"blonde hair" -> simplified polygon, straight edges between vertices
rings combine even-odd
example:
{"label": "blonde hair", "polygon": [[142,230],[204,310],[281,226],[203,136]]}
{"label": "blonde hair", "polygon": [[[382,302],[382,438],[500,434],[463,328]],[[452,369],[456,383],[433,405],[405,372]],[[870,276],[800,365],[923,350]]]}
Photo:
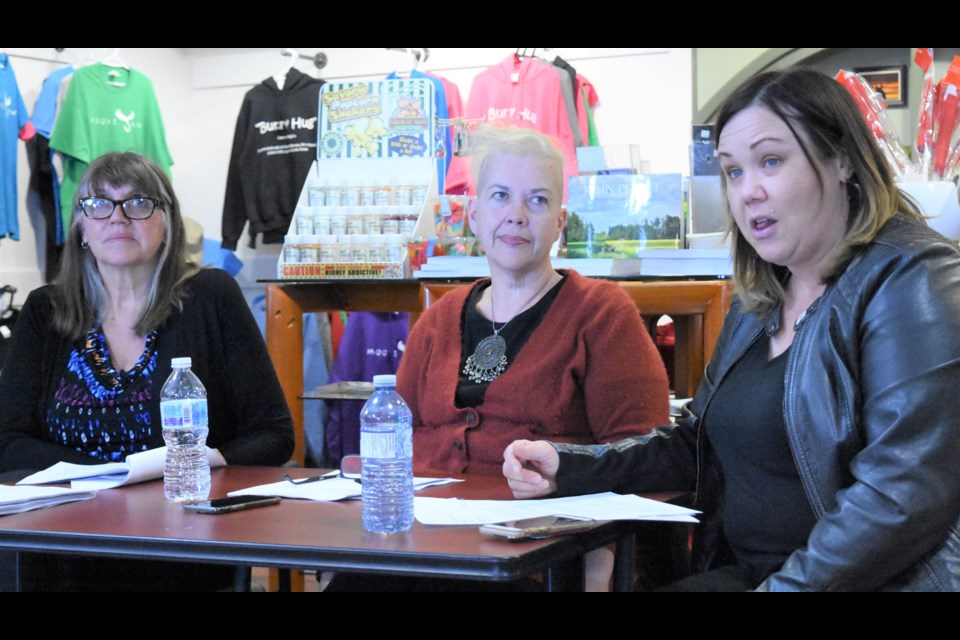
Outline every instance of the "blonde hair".
{"label": "blonde hair", "polygon": [[[817,71],[800,66],[786,70],[769,72],[753,77],[738,88],[721,106],[715,129],[715,139],[718,143],[724,127],[736,114],[750,107],[763,107],[778,116],[792,132],[823,188],[823,179],[817,165],[841,157],[847,158],[852,174],[846,183],[849,208],[846,231],[827,261],[822,281],[829,285],[839,277],[860,248],[873,241],[882,226],[898,212],[922,219],[914,203],[901,193],[894,182],[893,173],[849,94],[839,83]],[[784,285],[788,276],[786,268],[766,262],[759,256],[740,231],[730,215],[728,200],[729,233],[733,236],[734,287],[745,309],[763,315],[781,304],[784,298]],[[726,177],[721,181],[726,196]]]}
{"label": "blonde hair", "polygon": [[106,290],[94,256],[81,245],[81,212],[78,202],[80,198],[99,194],[106,185],[114,187],[130,186],[142,195],[159,199],[162,204],[154,214],[163,217],[164,240],[161,246],[157,268],[152,279],[147,302],[134,327],[137,334],[143,335],[161,326],[174,311],[182,309],[184,295],[183,284],[200,269],[197,265],[187,260],[184,225],[178,201],[167,176],[157,164],[138,154],[113,152],[100,157],[90,164],[79,185],[73,203],[73,214],[59,272],[55,280],[52,296],[55,310],[53,322],[55,330],[70,338],[80,338],[98,322],[107,300]]}
{"label": "blonde hair", "polygon": [[532,129],[488,124],[479,126],[469,137],[468,152],[472,159],[471,168],[474,187],[479,191],[486,160],[492,155],[503,153],[519,156],[533,156],[552,161],[559,169],[558,180],[562,190],[563,179],[564,156],[554,141],[549,137]]}

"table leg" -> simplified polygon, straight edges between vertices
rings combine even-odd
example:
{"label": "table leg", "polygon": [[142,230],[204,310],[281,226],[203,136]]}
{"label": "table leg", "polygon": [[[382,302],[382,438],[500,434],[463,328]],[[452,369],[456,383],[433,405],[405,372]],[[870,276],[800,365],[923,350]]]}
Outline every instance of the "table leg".
{"label": "table leg", "polygon": [[636,562],[636,535],[632,533],[619,538],[616,544],[616,549],[613,579],[613,591],[618,592],[629,592],[634,590],[634,573]]}
{"label": "table leg", "polygon": [[252,574],[252,568],[248,566],[238,566],[235,568],[234,589],[237,592],[249,592],[250,590]]}
{"label": "table leg", "polygon": [[545,585],[548,592],[567,591],[584,591],[585,585],[584,558],[582,556],[565,561],[547,569],[545,573]]}

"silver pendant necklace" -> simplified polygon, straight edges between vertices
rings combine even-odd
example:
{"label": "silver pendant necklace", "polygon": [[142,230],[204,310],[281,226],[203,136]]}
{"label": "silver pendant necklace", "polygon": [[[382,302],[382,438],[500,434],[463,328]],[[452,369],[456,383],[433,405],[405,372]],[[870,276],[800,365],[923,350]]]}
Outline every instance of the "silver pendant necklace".
{"label": "silver pendant necklace", "polygon": [[[481,340],[472,355],[468,357],[463,369],[463,373],[468,379],[477,384],[490,383],[502,374],[507,366],[506,349],[506,341],[498,334],[510,323],[510,319],[497,330],[495,321],[491,320],[493,334]],[[495,317],[493,302],[493,292],[491,291],[490,299],[491,307],[491,316]]]}

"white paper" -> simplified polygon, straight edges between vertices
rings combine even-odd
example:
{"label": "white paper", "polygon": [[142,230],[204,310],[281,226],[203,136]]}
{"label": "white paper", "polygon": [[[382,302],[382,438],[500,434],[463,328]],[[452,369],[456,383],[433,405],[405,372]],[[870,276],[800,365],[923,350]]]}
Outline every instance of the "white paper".
{"label": "white paper", "polygon": [[60,462],[47,469],[31,475],[16,484],[20,485],[32,485],[71,481],[71,489],[89,491],[103,490],[163,477],[166,455],[166,446],[154,449],[129,455],[124,462],[93,465],[83,465]]}
{"label": "white paper", "polygon": [[[333,477],[332,479],[302,484],[294,484],[284,480],[279,482],[257,486],[231,492],[227,496],[253,495],[264,496],[277,496],[285,498],[304,499],[316,501],[335,501],[353,498],[359,498],[361,494],[361,484],[351,479]],[[418,478],[414,477],[414,489],[418,490],[430,486],[463,481],[449,478]],[[326,475],[335,477],[338,472],[334,471]]]}
{"label": "white paper", "polygon": [[608,492],[573,497],[533,500],[466,500],[418,497],[414,499],[415,517],[421,524],[434,525],[480,525],[550,515],[571,515],[591,518],[597,520],[651,520],[695,523],[697,511],[632,495],[621,495]]}
{"label": "white paper", "polygon": [[53,487],[17,486],[0,485],[0,515],[12,514],[74,501],[89,499],[95,497],[95,492],[82,491]]}

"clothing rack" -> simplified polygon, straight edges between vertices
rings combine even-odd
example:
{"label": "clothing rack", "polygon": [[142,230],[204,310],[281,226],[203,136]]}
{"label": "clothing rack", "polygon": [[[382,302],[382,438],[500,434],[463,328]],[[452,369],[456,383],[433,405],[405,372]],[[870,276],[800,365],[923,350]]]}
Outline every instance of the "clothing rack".
{"label": "clothing rack", "polygon": [[[524,57],[537,58],[537,53],[538,49],[536,48],[529,49],[525,48],[516,48],[516,56],[520,57]],[[540,51],[543,52],[548,52],[553,50],[549,48],[545,48]]]}
{"label": "clothing rack", "polygon": [[[66,65],[72,63],[70,61],[62,59],[54,59],[28,55],[13,53],[0,52],[1,53],[5,53],[8,57],[12,58],[43,62],[49,63]],[[54,49],[59,53],[65,49]]]}
{"label": "clothing rack", "polygon": [[429,58],[429,48],[386,48],[384,50],[404,52],[411,54],[415,57],[414,67],[418,66],[421,63],[425,63]]}
{"label": "clothing rack", "polygon": [[322,52],[318,52],[312,55],[300,53],[293,49],[285,48],[281,49],[281,56],[293,57],[300,58],[298,59],[312,60],[317,69],[323,69],[326,65],[328,61],[327,55]]}

